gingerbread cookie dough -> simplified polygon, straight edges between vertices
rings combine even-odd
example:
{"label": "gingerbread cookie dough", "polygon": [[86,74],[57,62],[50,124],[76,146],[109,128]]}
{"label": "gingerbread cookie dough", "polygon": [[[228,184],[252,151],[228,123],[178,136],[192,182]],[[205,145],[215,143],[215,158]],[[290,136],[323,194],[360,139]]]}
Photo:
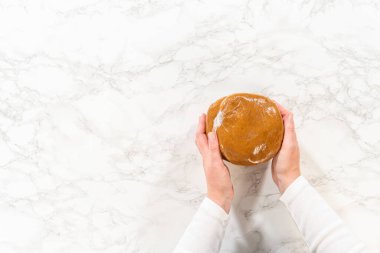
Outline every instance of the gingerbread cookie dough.
{"label": "gingerbread cookie dough", "polygon": [[274,102],[267,97],[255,94],[239,93],[227,96],[219,99],[210,106],[207,113],[206,128],[206,132],[216,131],[219,141],[220,150],[224,159],[234,164],[241,165],[254,165],[265,162],[274,157],[281,147],[284,131],[283,121],[279,110]]}

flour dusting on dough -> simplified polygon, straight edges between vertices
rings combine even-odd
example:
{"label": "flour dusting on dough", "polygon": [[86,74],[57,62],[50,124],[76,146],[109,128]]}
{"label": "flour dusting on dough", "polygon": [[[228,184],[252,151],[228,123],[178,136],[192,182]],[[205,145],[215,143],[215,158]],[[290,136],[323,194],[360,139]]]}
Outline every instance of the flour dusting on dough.
{"label": "flour dusting on dough", "polygon": [[245,97],[243,96],[238,96],[240,97],[248,101],[254,102],[253,101],[255,100],[252,98]]}
{"label": "flour dusting on dough", "polygon": [[239,96],[242,98],[251,102],[256,102],[258,104],[265,104],[266,102],[266,100],[262,98],[248,98],[243,96]]}
{"label": "flour dusting on dough", "polygon": [[254,152],[253,150],[253,155],[256,155],[266,148],[266,144],[262,143],[264,144],[261,144],[255,147]]}
{"label": "flour dusting on dough", "polygon": [[266,100],[262,98],[254,98],[254,101],[258,103],[259,104],[265,104],[266,102]]}
{"label": "flour dusting on dough", "polygon": [[251,160],[249,157],[247,160],[252,163],[255,164],[258,162]]}
{"label": "flour dusting on dough", "polygon": [[223,112],[221,111],[219,111],[217,115],[214,119],[213,126],[213,131],[216,131],[218,127],[219,128],[221,126],[223,119]]}
{"label": "flour dusting on dough", "polygon": [[259,160],[257,160],[255,161],[249,158],[247,160],[253,164],[255,165],[260,163],[267,159],[267,157],[263,158]]}
{"label": "flour dusting on dough", "polygon": [[276,112],[274,108],[275,107],[269,107],[265,110],[269,113],[272,114],[276,114]]}

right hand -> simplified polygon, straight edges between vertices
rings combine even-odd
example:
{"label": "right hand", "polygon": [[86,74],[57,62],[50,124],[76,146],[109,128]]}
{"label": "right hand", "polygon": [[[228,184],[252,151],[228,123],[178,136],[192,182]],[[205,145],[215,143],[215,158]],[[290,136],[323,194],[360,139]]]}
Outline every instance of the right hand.
{"label": "right hand", "polygon": [[206,115],[202,114],[199,118],[199,122],[196,134],[196,143],[203,160],[203,165],[206,178],[207,186],[207,197],[224,209],[227,214],[229,213],[232,201],[234,194],[233,186],[231,181],[231,177],[228,169],[224,163],[221,155],[219,147],[218,138],[216,132],[209,132],[206,136]]}
{"label": "right hand", "polygon": [[283,119],[285,130],[282,145],[277,155],[273,158],[272,165],[272,177],[279,190],[282,194],[293,181],[301,175],[300,170],[300,154],[294,125],[293,114],[285,108],[275,101],[274,101],[280,111],[281,115]]}

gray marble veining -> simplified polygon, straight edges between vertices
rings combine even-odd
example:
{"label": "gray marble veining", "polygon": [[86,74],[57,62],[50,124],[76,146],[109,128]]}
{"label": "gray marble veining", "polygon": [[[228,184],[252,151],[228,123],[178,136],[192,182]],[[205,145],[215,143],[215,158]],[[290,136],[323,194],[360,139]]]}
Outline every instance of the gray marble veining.
{"label": "gray marble veining", "polygon": [[[294,112],[302,160],[302,172],[358,236],[374,251],[380,250],[380,66],[380,6],[376,0],[341,1],[309,1],[225,0],[219,1],[149,0],[96,0],[44,1],[0,0],[0,252],[119,252],[152,253],[171,252],[205,195],[205,183],[200,157],[194,144],[194,133],[198,115],[206,111],[210,103],[222,96],[238,92],[260,93],[275,99]],[[309,252],[287,210],[278,200],[279,194],[271,179],[269,162],[253,169],[229,165],[236,192],[231,218],[222,247],[222,253],[269,252]]]}

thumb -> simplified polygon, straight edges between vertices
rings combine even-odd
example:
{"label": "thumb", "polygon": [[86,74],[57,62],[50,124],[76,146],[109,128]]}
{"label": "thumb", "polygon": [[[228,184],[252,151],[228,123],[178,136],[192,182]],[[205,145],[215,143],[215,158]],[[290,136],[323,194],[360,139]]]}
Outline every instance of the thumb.
{"label": "thumb", "polygon": [[285,128],[289,131],[293,132],[295,131],[294,127],[294,123],[293,114],[291,113],[290,112],[287,116],[287,117],[284,123],[285,124]]}
{"label": "thumb", "polygon": [[292,113],[289,113],[284,121],[284,126],[285,130],[284,137],[284,142],[287,144],[292,144],[293,142],[297,142],[296,137],[295,126],[294,122],[293,115]]}
{"label": "thumb", "polygon": [[208,138],[209,148],[211,155],[213,159],[221,159],[220,149],[219,148],[219,144],[216,132],[212,131],[208,133]]}

